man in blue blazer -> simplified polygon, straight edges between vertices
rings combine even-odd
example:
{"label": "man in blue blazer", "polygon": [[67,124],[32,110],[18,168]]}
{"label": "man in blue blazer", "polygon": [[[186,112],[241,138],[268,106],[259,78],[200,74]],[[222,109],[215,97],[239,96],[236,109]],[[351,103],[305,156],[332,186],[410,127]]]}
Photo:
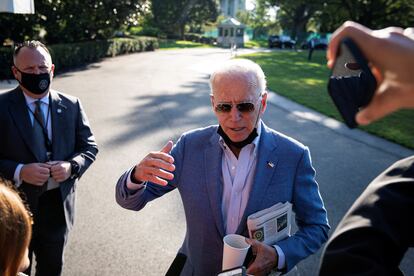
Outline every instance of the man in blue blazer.
{"label": "man in blue blazer", "polygon": [[[13,72],[19,83],[19,87],[0,95],[0,175],[12,181],[24,194],[31,211],[34,216],[33,234],[30,246],[30,258],[33,252],[36,256],[36,275],[61,275],[63,262],[63,253],[69,231],[73,225],[75,208],[75,189],[77,180],[88,168],[95,159],[98,149],[79,99],[50,89],[54,68],[49,51],[46,46],[37,41],[29,41],[22,44],[15,49]],[[26,273],[30,275],[30,268]]]}
{"label": "man in blue blazer", "polygon": [[163,195],[177,188],[181,196],[186,216],[187,230],[183,245],[179,251],[187,256],[181,275],[216,275],[222,269],[223,237],[227,234],[236,233],[248,237],[246,221],[249,215],[269,207],[279,202],[292,202],[299,230],[291,236],[270,246],[255,240],[246,239],[251,244],[255,258],[248,268],[248,274],[261,275],[266,274],[273,270],[289,271],[301,260],[318,250],[328,237],[327,233],[329,229],[326,212],[314,177],[315,173],[311,163],[309,150],[297,141],[267,127],[260,119],[266,108],[267,98],[265,76],[260,67],[252,61],[237,59],[228,62],[213,73],[210,79],[211,89],[211,103],[219,124],[187,132],[182,135],[175,145],[170,140],[159,152],[151,152],[135,166],[124,173],[118,181],[116,191],[116,200],[122,207],[133,210],[140,210],[150,201]]}

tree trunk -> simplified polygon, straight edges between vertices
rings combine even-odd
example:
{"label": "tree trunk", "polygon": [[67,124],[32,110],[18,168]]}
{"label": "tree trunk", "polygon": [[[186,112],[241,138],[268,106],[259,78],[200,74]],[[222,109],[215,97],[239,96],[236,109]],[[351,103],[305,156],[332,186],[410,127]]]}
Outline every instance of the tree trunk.
{"label": "tree trunk", "polygon": [[181,24],[179,28],[180,36],[181,39],[184,40],[185,30],[185,24]]}
{"label": "tree trunk", "polygon": [[185,5],[181,13],[181,15],[176,22],[179,26],[179,30],[181,39],[184,39],[185,25],[187,22],[189,13],[197,1],[198,0],[188,0],[188,1]]}

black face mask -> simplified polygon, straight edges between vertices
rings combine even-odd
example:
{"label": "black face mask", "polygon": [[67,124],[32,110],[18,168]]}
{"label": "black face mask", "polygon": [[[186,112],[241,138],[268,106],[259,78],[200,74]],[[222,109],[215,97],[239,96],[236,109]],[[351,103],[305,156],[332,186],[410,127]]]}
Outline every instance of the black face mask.
{"label": "black face mask", "polygon": [[257,129],[258,128],[254,128],[253,130],[245,140],[238,142],[233,142],[225,133],[221,126],[218,127],[217,133],[224,139],[225,143],[229,146],[233,146],[240,149],[242,148],[248,144],[252,143],[254,139],[258,136]]}
{"label": "black face mask", "polygon": [[47,91],[50,85],[51,80],[50,79],[50,73],[34,74],[26,73],[21,71],[16,67],[15,67],[21,74],[21,81],[17,81],[25,88],[32,93],[38,95],[40,95]]}

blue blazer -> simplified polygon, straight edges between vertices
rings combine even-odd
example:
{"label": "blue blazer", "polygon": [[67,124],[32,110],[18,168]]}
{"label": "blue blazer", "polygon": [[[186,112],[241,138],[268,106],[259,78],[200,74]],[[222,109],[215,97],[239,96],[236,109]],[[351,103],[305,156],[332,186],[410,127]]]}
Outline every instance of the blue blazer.
{"label": "blue blazer", "polygon": [[[211,126],[206,128],[193,130],[182,135],[170,153],[174,157],[176,169],[174,173],[174,179],[165,187],[151,183],[147,183],[145,188],[133,193],[127,190],[125,183],[130,169],[122,175],[117,184],[116,191],[116,200],[122,207],[133,210],[140,210],[149,202],[177,188],[182,198],[187,224],[187,230],[183,244],[179,251],[187,255],[187,259],[182,275],[215,275],[221,271],[222,264],[223,240],[225,232],[221,209],[223,180],[222,175],[222,150],[219,144],[219,136],[217,132],[217,126]],[[257,166],[251,193],[242,219],[236,233],[248,237],[246,218],[251,214],[271,206],[279,202],[291,202],[295,213],[298,231],[288,238],[277,243],[285,254],[288,271],[300,261],[318,250],[327,239],[329,227],[325,208],[318,189],[318,185],[314,178],[315,172],[311,164],[309,150],[297,141],[267,127],[262,122],[262,130],[259,143]],[[273,168],[267,165],[269,161],[276,165]]]}

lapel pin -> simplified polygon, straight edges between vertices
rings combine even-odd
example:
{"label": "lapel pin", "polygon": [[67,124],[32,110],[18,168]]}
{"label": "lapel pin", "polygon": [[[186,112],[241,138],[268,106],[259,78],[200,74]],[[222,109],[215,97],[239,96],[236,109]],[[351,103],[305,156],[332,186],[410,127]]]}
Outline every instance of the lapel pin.
{"label": "lapel pin", "polygon": [[273,168],[275,167],[273,166],[275,166],[273,162],[269,161],[267,161],[267,163],[268,167]]}
{"label": "lapel pin", "polygon": [[57,110],[57,113],[61,113],[62,111],[59,107]]}

